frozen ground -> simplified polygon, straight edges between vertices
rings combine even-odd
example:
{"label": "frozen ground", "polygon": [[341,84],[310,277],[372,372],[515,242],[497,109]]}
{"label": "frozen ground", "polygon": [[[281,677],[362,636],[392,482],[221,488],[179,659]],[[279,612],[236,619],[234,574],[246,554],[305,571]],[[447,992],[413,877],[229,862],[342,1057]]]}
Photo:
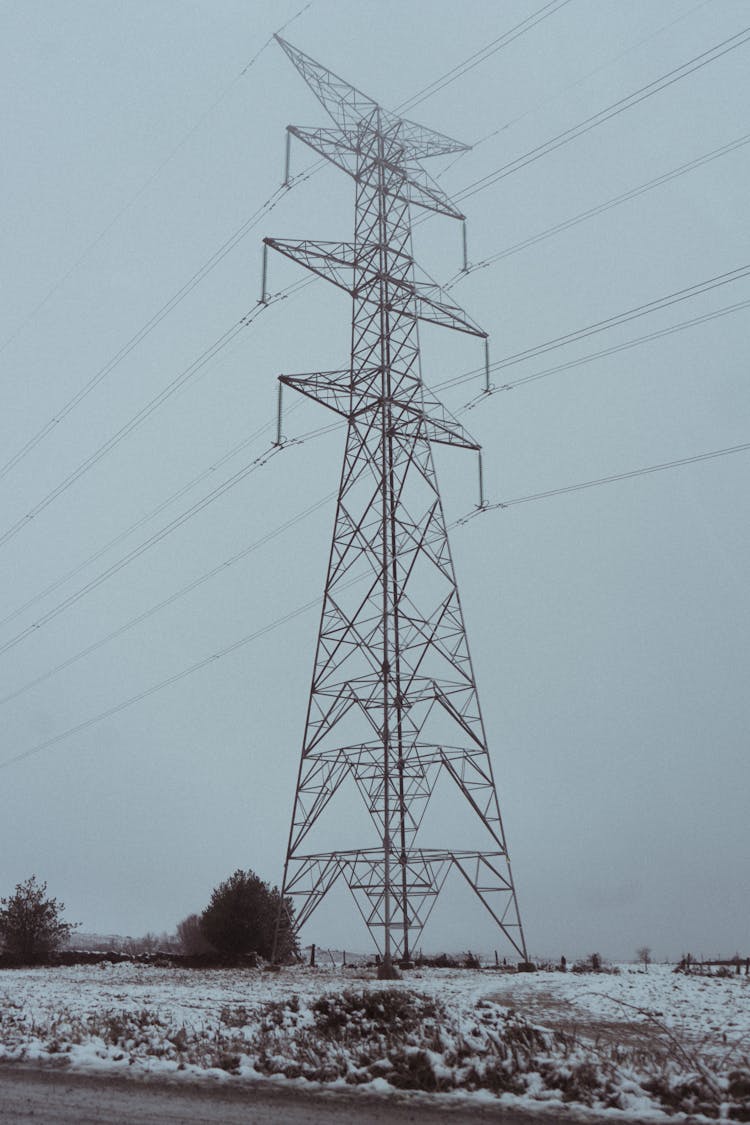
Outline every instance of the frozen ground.
{"label": "frozen ground", "polygon": [[361,969],[291,968],[277,974],[258,970],[194,971],[128,964],[0,971],[0,1062],[37,1062],[83,1071],[210,1080],[236,1084],[261,1078],[303,1085],[307,1082],[385,1092],[394,1089],[427,1092],[441,1100],[458,1096],[522,1107],[579,1108],[593,1120],[628,1118],[653,1121],[695,1119],[750,1121],[750,980],[743,975],[724,978],[686,977],[664,966],[652,966],[647,974],[624,965],[618,975],[542,973],[522,975],[466,970],[412,970],[394,988]]}

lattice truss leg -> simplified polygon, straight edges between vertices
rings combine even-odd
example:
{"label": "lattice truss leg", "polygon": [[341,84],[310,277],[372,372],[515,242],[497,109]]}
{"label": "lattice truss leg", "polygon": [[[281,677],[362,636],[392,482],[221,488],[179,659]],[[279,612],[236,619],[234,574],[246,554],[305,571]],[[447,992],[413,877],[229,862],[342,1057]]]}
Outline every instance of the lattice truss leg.
{"label": "lattice truss leg", "polygon": [[[444,300],[437,286],[420,279],[411,251],[410,207],[414,205],[457,218],[464,218],[420,164],[423,158],[463,150],[466,146],[388,112],[280,38],[279,42],[335,122],[333,128],[288,131],[354,177],[357,190],[353,243],[293,242],[268,238],[266,244],[352,294],[352,340],[350,369],[281,377],[281,381],[346,418],[348,429],[282,891],[296,903],[296,925],[302,928],[339,877],[347,882],[376,945],[386,960],[411,956],[450,869],[457,870],[481,900],[513,948],[526,960],[526,950],[432,456],[433,441],[478,450],[478,445],[422,384],[419,366],[419,319],[485,338],[486,334],[458,307]],[[439,774],[447,774],[474,815],[483,846],[477,851],[424,846],[416,841]],[[335,818],[336,795],[348,780],[353,780],[376,832],[377,846],[321,852],[308,851],[308,837],[324,815]]]}

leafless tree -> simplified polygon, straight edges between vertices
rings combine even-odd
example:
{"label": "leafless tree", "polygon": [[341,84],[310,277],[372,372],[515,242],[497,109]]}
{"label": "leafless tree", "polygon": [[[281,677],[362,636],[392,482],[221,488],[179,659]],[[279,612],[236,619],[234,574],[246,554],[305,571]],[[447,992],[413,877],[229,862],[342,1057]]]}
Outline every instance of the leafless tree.
{"label": "leafless tree", "polygon": [[200,922],[200,916],[194,913],[188,916],[177,925],[177,935],[181,950],[185,954],[191,956],[214,952],[215,948],[203,934]]}
{"label": "leafless tree", "polygon": [[639,962],[640,962],[644,965],[645,971],[648,971],[648,967],[652,960],[652,955],[651,948],[646,946],[636,949],[636,956]]}

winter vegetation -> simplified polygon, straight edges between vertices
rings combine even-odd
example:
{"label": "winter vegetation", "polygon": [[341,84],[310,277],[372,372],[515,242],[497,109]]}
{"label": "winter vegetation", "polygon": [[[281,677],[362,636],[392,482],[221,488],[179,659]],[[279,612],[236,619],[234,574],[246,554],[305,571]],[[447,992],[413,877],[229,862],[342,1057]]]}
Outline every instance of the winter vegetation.
{"label": "winter vegetation", "polygon": [[[0,903],[0,1063],[45,1063],[77,1070],[243,1082],[265,1080],[472,1098],[520,1106],[567,1106],[595,1118],[750,1121],[750,963],[737,956],[726,962],[699,963],[687,953],[677,966],[654,964],[650,947],[637,948],[633,965],[613,965],[596,951],[568,966],[564,957],[531,973],[473,953],[418,958],[397,983],[377,979],[376,962],[341,951],[298,949],[291,930],[292,906],[253,872],[238,870],[216,887],[204,911],[186,916],[175,933],[122,939],[77,935],[63,916],[64,908],[33,875]],[[283,965],[270,963],[275,939]]]}
{"label": "winter vegetation", "polygon": [[210,901],[197,923],[198,933],[211,948],[229,957],[240,957],[254,954],[269,960],[274,956],[282,961],[287,960],[296,952],[296,945],[290,926],[293,919],[293,910],[290,900],[281,905],[281,895],[277,888],[272,888],[253,872],[237,870],[230,878],[220,884],[212,893]]}
{"label": "winter vegetation", "polygon": [[[288,899],[281,908],[281,893],[252,872],[239,869],[213,890],[209,903],[201,914],[191,914],[180,922],[174,935],[149,933],[137,938],[114,935],[76,934],[75,948],[80,951],[118,954],[124,958],[166,954],[202,959],[207,963],[229,964],[275,957],[282,962],[295,957],[298,951],[292,928],[295,910]],[[12,896],[0,899],[0,965],[30,965],[47,963],[69,944],[77,926],[63,919],[64,904],[47,895],[47,886],[33,875],[24,883],[18,883]]]}
{"label": "winter vegetation", "polygon": [[565,973],[553,969],[532,973],[495,970],[421,968],[407,971],[398,986],[376,980],[374,970],[360,965],[288,966],[272,974],[261,967],[193,970],[125,962],[0,971],[0,1062],[49,1063],[77,1070],[240,1083],[258,1080],[357,1087],[375,1091],[420,1091],[440,1098],[461,1096],[519,1106],[568,1106],[589,1114],[592,1119],[685,1120],[750,1121],[750,978],[734,971],[704,975],[676,971],[672,965],[617,966],[618,971]]}
{"label": "winter vegetation", "polygon": [[24,964],[42,963],[63,944],[68,941],[75,926],[63,919],[64,904],[47,896],[47,884],[38,882],[33,874],[24,882],[16,885],[14,893],[6,898],[0,898],[0,948],[7,959]]}

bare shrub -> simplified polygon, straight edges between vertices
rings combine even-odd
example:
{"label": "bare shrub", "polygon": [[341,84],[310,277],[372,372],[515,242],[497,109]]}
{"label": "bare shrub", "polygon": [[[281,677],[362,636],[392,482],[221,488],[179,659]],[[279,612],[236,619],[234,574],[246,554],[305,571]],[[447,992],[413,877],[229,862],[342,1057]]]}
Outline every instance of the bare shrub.
{"label": "bare shrub", "polygon": [[203,933],[200,916],[194,912],[185,918],[177,925],[177,938],[182,952],[189,956],[198,956],[215,952],[215,948]]}

